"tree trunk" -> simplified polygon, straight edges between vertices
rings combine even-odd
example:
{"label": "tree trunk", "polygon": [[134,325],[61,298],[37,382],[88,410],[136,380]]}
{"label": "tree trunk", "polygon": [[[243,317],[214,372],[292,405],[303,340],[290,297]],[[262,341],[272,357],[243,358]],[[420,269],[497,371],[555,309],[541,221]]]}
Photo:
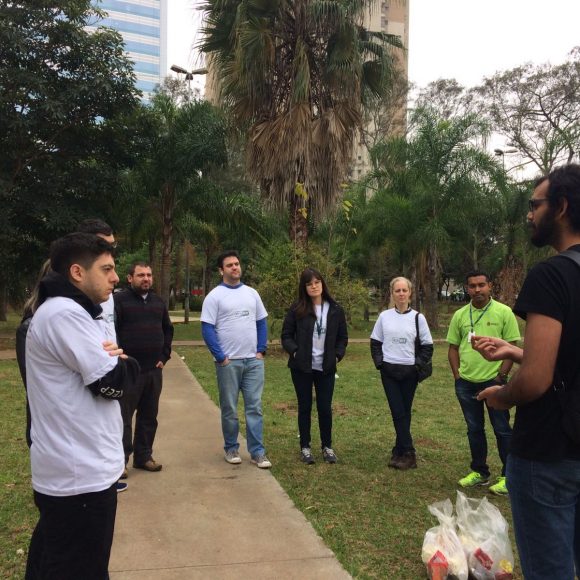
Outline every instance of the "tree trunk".
{"label": "tree trunk", "polygon": [[5,322],[7,321],[7,313],[8,293],[7,286],[3,278],[0,281],[0,321]]}
{"label": "tree trunk", "polygon": [[292,203],[290,209],[290,239],[298,248],[306,248],[308,244],[308,227],[307,216],[308,214],[307,201],[297,195],[292,196]]}
{"label": "tree trunk", "polygon": [[186,240],[184,243],[185,259],[185,281],[184,290],[185,294],[184,305],[184,323],[187,324],[189,323],[190,306],[190,272],[189,249],[189,244]]}
{"label": "tree trunk", "polygon": [[511,307],[515,304],[516,296],[522,285],[525,271],[520,261],[516,259],[514,255],[508,255],[502,268],[496,276],[494,286],[494,297],[499,301]]}
{"label": "tree trunk", "polygon": [[172,184],[164,184],[161,199],[162,234],[161,245],[161,266],[159,290],[159,294],[166,304],[169,304],[170,281],[172,258],[173,230],[173,218],[175,203],[175,193]]}
{"label": "tree trunk", "polygon": [[431,331],[438,330],[438,304],[437,295],[440,275],[439,268],[439,261],[436,248],[432,246],[427,251],[426,270],[424,278],[424,293],[425,315]]}

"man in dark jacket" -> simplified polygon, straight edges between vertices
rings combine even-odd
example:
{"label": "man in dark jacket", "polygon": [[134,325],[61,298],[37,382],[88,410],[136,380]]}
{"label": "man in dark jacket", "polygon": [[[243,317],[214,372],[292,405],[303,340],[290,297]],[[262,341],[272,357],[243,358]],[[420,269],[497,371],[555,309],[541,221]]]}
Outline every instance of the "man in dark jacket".
{"label": "man in dark jacket", "polygon": [[[158,424],[157,418],[160,394],[162,389],[162,369],[170,358],[173,333],[173,328],[165,302],[152,291],[153,277],[151,267],[143,262],[138,262],[131,266],[127,277],[130,287],[126,290],[114,295],[115,305],[115,323],[118,342],[127,353],[139,362],[141,369],[136,388],[121,404],[124,425],[123,442],[126,465],[132,452],[134,453],[133,467],[152,472],[160,471],[163,467],[152,458],[153,444]],[[132,417],[137,410],[134,438],[132,434]],[[122,477],[127,478],[127,467]]]}

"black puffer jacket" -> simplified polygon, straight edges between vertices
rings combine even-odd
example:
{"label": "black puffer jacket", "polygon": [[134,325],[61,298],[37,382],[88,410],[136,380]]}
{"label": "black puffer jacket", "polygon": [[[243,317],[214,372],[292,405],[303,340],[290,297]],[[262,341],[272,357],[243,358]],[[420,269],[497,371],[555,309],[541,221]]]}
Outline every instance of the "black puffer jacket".
{"label": "black puffer jacket", "polygon": [[[312,372],[312,354],[315,319],[314,315],[308,315],[302,318],[296,318],[296,303],[289,310],[284,320],[281,337],[281,342],[284,349],[289,355],[288,367],[304,372]],[[336,363],[344,357],[348,341],[348,335],[345,315],[341,306],[334,302],[330,302],[327,317],[327,327],[325,339],[323,362],[323,373],[336,372]]]}

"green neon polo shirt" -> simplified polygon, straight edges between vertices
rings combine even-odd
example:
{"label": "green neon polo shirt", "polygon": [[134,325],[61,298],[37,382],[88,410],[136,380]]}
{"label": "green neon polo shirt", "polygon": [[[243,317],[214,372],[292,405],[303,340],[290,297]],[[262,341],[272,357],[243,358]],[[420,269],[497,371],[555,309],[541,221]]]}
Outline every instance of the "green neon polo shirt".
{"label": "green neon polo shirt", "polygon": [[491,299],[487,310],[474,308],[469,304],[456,311],[451,321],[447,335],[447,343],[459,346],[459,358],[460,362],[459,373],[460,377],[468,381],[477,383],[487,381],[496,377],[501,366],[501,361],[493,362],[487,361],[476,351],[472,347],[468,339],[469,333],[472,329],[470,315],[470,306],[472,311],[473,329],[476,335],[497,337],[512,342],[520,340],[519,328],[514,314],[508,306]]}

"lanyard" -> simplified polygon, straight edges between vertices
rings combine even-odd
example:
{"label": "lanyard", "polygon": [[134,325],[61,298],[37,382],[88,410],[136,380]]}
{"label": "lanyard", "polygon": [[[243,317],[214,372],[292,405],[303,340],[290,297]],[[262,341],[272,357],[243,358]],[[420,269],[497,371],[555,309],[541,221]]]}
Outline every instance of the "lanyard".
{"label": "lanyard", "polygon": [[316,331],[319,339],[321,335],[323,327],[323,318],[324,306],[324,302],[322,302],[321,307],[321,313],[320,322],[319,322],[317,317],[316,316],[316,321],[315,326],[316,324]]}
{"label": "lanyard", "polygon": [[479,316],[475,323],[473,322],[472,311],[472,306],[470,302],[470,307],[469,311],[470,319],[471,331],[474,332],[474,326],[479,322],[486,312],[491,305],[491,298],[490,301],[486,307],[483,310]]}

